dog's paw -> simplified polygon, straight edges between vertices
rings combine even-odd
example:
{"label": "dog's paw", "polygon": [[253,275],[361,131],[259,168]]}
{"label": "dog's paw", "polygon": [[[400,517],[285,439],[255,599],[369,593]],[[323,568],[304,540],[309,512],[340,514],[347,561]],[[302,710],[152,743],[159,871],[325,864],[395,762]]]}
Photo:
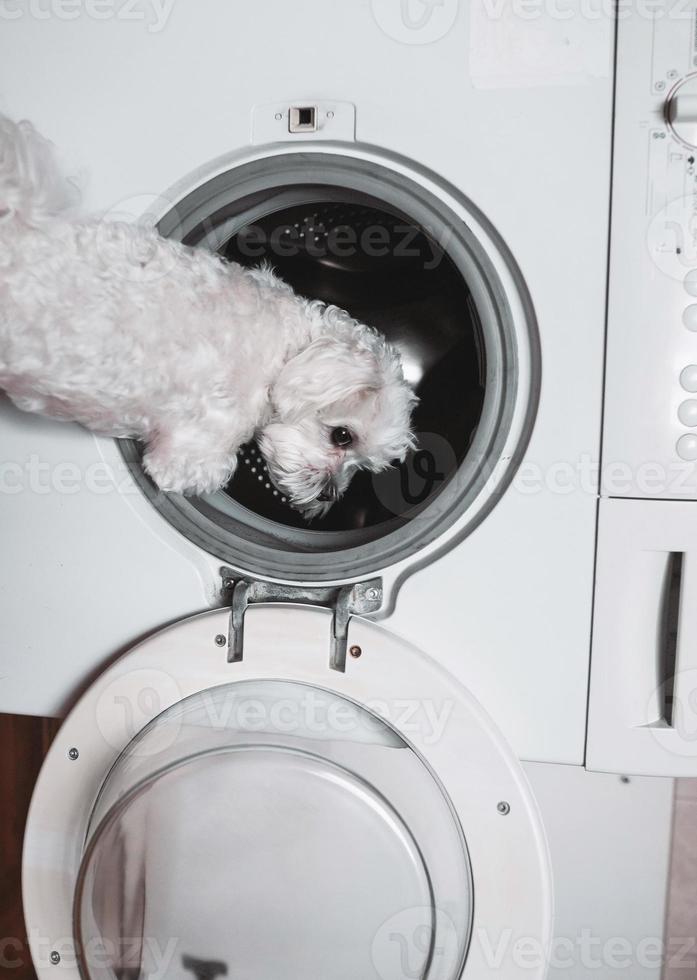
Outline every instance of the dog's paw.
{"label": "dog's paw", "polygon": [[225,486],[233,476],[237,463],[236,457],[220,454],[207,458],[198,457],[191,459],[179,454],[174,457],[160,448],[156,447],[147,451],[143,458],[143,464],[146,471],[160,490],[188,495],[199,495],[213,493]]}

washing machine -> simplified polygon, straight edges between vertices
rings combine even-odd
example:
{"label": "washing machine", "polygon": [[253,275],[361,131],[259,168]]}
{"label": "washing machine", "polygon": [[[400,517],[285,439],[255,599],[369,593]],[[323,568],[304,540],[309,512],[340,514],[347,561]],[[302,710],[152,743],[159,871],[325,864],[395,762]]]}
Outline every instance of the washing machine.
{"label": "washing machine", "polygon": [[[218,3],[39,0],[0,7],[0,108],[14,118],[29,117],[57,146],[82,189],[84,207],[112,219],[151,223],[164,235],[251,266],[267,259],[298,291],[342,306],[379,328],[398,346],[417,393],[418,448],[401,468],[355,479],[344,499],[322,520],[306,524],[270,484],[255,444],[245,446],[235,481],[217,494],[196,498],[158,492],[141,468],[141,447],[1,406],[3,547],[0,568],[4,636],[0,711],[66,716],[37,783],[25,837],[24,902],[34,961],[39,978],[236,977],[545,977],[552,926],[551,874],[543,821],[519,760],[581,767],[585,763],[597,521],[611,177],[615,34],[612,10],[590,18],[573,2],[570,18],[545,5],[533,18],[508,5],[385,0]],[[148,256],[133,256],[133,276],[148,281]]]}

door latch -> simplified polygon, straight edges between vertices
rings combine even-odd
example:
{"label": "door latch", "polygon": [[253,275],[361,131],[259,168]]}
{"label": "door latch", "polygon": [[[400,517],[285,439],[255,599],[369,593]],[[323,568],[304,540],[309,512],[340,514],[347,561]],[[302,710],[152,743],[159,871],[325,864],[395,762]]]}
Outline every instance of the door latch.
{"label": "door latch", "polygon": [[331,609],[333,613],[331,629],[329,667],[340,672],[345,672],[348,638],[348,627],[352,615],[365,615],[379,610],[383,600],[382,580],[378,578],[342,586],[298,586],[242,578],[236,579],[233,569],[222,567],[221,572],[226,593],[230,596],[230,614],[227,647],[227,659],[230,664],[243,660],[245,614],[249,605],[256,603],[278,602],[313,605]]}

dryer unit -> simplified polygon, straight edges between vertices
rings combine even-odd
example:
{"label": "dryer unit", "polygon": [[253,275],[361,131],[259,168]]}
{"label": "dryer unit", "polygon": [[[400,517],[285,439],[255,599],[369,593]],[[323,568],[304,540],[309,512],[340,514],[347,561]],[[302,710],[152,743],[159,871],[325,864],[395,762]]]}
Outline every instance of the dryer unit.
{"label": "dryer unit", "polygon": [[[250,265],[267,257],[298,290],[347,307],[398,343],[418,394],[419,448],[403,468],[354,482],[344,501],[320,523],[304,525],[269,484],[255,446],[247,446],[233,484],[204,500],[157,493],[141,469],[139,446],[94,438],[81,429],[1,409],[4,544],[0,566],[5,634],[0,709],[40,714],[69,713],[40,776],[26,831],[24,889],[34,959],[40,977],[208,976],[275,977],[544,977],[551,926],[550,878],[543,829],[517,758],[580,765],[584,762],[599,451],[611,140],[613,25],[610,20],[528,18],[448,1],[417,17],[406,3],[335,4],[273,0],[265,5],[176,4],[163,24],[113,8],[111,18],[15,15],[0,39],[1,109],[33,120],[89,178],[84,205],[112,219],[155,221],[162,233]],[[133,274],[148,277],[139,256]]]}

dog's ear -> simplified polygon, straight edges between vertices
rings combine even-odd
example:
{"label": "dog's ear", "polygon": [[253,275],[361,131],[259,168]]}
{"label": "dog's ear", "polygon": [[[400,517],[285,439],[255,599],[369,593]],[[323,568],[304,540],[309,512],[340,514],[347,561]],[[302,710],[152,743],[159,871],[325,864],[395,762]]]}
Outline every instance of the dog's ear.
{"label": "dog's ear", "polygon": [[333,337],[320,337],[285,364],[271,390],[271,401],[280,418],[291,421],[307,412],[308,407],[318,409],[358,394],[365,390],[378,388],[382,382],[380,367],[377,359],[372,351]]}

